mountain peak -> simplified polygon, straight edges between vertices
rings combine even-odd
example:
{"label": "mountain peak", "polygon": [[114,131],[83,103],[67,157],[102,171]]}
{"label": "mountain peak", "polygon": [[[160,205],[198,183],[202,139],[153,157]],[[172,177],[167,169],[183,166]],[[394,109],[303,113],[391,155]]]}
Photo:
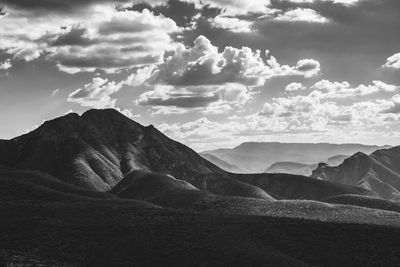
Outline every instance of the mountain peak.
{"label": "mountain peak", "polygon": [[47,121],[37,129],[20,137],[4,141],[0,146],[5,148],[0,151],[0,164],[8,165],[14,167],[31,170],[38,170],[52,175],[63,181],[80,187],[102,191],[107,191],[115,185],[132,170],[140,170],[169,173],[179,179],[183,179],[194,173],[222,172],[223,171],[186,146],[170,139],[159,131],[152,125],[145,127],[125,116],[116,110],[112,109],[99,110],[92,109],[87,111],[80,116],[74,112],[52,120]]}

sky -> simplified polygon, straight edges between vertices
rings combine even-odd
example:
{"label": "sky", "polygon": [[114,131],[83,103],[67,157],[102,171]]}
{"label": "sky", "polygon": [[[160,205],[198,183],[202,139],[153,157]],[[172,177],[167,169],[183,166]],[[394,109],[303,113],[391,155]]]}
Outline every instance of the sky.
{"label": "sky", "polygon": [[9,139],[36,128],[45,121],[72,112],[80,113],[92,108],[114,108],[143,125],[153,125],[170,137],[199,151],[224,147],[233,147],[247,141],[313,142],[383,144],[400,145],[400,0],[136,0],[0,0],[0,138]]}

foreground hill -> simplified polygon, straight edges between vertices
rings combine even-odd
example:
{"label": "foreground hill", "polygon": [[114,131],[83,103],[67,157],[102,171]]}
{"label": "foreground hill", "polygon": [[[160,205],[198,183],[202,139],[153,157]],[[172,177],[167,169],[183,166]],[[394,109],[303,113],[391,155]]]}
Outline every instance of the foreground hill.
{"label": "foreground hill", "polygon": [[54,176],[64,182],[84,188],[102,191],[110,190],[114,186],[127,174],[131,171],[137,169],[167,173],[171,174],[179,179],[184,179],[194,173],[222,172],[222,170],[200,156],[189,148],[168,138],[152,126],[145,127],[129,119],[117,111],[112,109],[106,110],[89,110],[80,116],[74,113],[46,122],[36,130],[22,136],[9,140],[0,140],[0,164],[6,165],[15,168],[40,171]]}
{"label": "foreground hill", "polygon": [[[353,194],[369,196],[375,196],[375,193],[369,190],[363,188],[335,183],[327,181],[323,181],[303,176],[287,174],[237,174],[229,173],[225,175],[231,179],[260,188],[271,196],[276,199],[296,199],[319,200],[326,198],[343,194]],[[219,183],[224,176],[222,174],[199,174],[187,180],[190,183],[200,189],[205,190],[209,190],[209,184]]]}
{"label": "foreground hill", "polygon": [[400,146],[394,148],[378,150],[369,155],[362,153],[357,153],[345,160],[343,163],[336,167],[321,165],[313,172],[312,177],[349,185],[353,185],[372,190],[378,194],[382,198],[394,200],[400,200]]}
{"label": "foreground hill", "polygon": [[[400,266],[400,246],[400,231],[398,227],[361,223],[332,223],[308,220],[252,216],[215,215],[202,213],[178,212],[156,209],[140,209],[131,207],[129,203],[111,204],[91,202],[74,203],[0,202],[0,213],[3,217],[0,221],[0,247],[4,250],[35,259],[41,258],[41,262],[58,262],[60,267],[67,264],[75,266],[268,266]],[[391,212],[381,212],[382,218],[388,218],[389,222],[395,223],[400,221],[399,214]],[[2,262],[11,266],[7,258]]]}
{"label": "foreground hill", "polygon": [[259,187],[233,179],[225,174],[220,174],[217,179],[207,179],[214,174],[206,174],[199,176],[192,176],[197,179],[188,178],[189,181],[195,181],[198,188],[192,184],[186,181],[177,179],[170,175],[141,171],[133,171],[123,179],[120,183],[115,186],[111,192],[121,197],[126,198],[141,199],[146,200],[152,197],[173,191],[189,191],[189,194],[197,194],[194,191],[201,189],[216,194],[224,196],[236,196],[250,198],[266,199],[273,200],[272,197]]}
{"label": "foreground hill", "polygon": [[371,146],[356,144],[340,144],[318,143],[314,144],[310,143],[283,143],[271,142],[273,143],[263,142],[259,143],[255,142],[248,142],[231,149],[221,149],[206,151],[202,153],[206,154],[210,154],[215,156],[224,161],[241,169],[243,173],[260,173],[265,171],[267,167],[276,162],[294,162],[302,164],[314,164],[320,162],[328,162],[328,158],[338,155],[351,155],[357,152],[371,153],[378,149],[388,147]]}

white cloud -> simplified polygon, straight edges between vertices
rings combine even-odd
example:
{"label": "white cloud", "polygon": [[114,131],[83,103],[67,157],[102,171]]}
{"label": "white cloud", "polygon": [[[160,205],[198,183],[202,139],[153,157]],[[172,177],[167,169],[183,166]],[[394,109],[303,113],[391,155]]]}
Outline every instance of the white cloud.
{"label": "white cloud", "polygon": [[[295,66],[281,65],[271,55],[266,62],[261,57],[261,51],[254,51],[247,47],[237,48],[225,47],[222,52],[218,52],[218,47],[214,46],[205,36],[199,36],[194,42],[193,47],[187,48],[180,44],[172,55],[166,58],[164,62],[151,69],[144,69],[130,76],[126,83],[140,85],[140,82],[151,89],[147,92],[143,93],[135,103],[150,106],[156,110],[156,114],[176,113],[181,112],[198,111],[204,113],[223,113],[241,107],[251,99],[253,88],[264,84],[266,80],[274,77],[295,75],[309,77],[316,75],[320,70],[319,62],[312,59],[299,60]],[[184,109],[179,112],[179,108]]]}
{"label": "white cloud", "polygon": [[123,82],[117,83],[113,81],[108,81],[108,79],[103,79],[99,77],[94,77],[91,82],[87,84],[82,88],[80,88],[69,94],[68,99],[69,102],[74,102],[78,103],[83,106],[87,107],[100,108],[111,108],[115,107],[116,99],[112,99],[111,95],[119,91],[123,87]]}
{"label": "white cloud", "polygon": [[198,7],[211,6],[209,7],[219,8],[223,9],[223,14],[231,16],[238,15],[244,15],[253,13],[257,14],[261,14],[266,13],[269,11],[268,5],[270,5],[270,0],[249,0],[245,1],[241,0],[228,0],[230,1],[224,0],[182,0],[186,2],[195,3]]}
{"label": "white cloud", "polygon": [[330,2],[336,4],[341,4],[347,6],[353,5],[362,0],[280,0],[283,1],[287,1],[293,3],[312,3],[320,1],[321,2]]}
{"label": "white cloud", "polygon": [[0,62],[0,70],[7,70],[12,67],[12,65],[10,61],[10,59],[8,59],[2,62]]}
{"label": "white cloud", "polygon": [[298,91],[300,90],[304,90],[307,88],[304,86],[300,83],[299,83],[294,82],[289,84],[285,87],[285,91],[290,92]]}
{"label": "white cloud", "polygon": [[362,84],[356,87],[352,87],[347,81],[341,82],[331,82],[327,80],[321,80],[313,85],[311,88],[316,90],[316,93],[320,95],[321,98],[345,98],[361,96],[365,96],[375,94],[380,92],[384,92],[389,93],[399,91],[400,87],[395,85],[387,84],[381,81],[373,81],[371,85],[366,85]]}
{"label": "white cloud", "polygon": [[59,92],[60,91],[59,87],[58,89],[53,90],[52,95],[52,97],[56,96]]}
{"label": "white cloud", "polygon": [[398,53],[388,58],[387,57],[387,62],[382,66],[384,67],[398,69],[400,69],[400,53]]}
{"label": "white cloud", "polygon": [[322,16],[315,11],[316,10],[305,8],[297,8],[292,10],[286,11],[286,12],[275,17],[275,20],[282,21],[291,21],[295,22],[302,21],[300,22],[320,23],[325,23],[329,21],[328,19]]}
{"label": "white cloud", "polygon": [[225,29],[233,32],[237,32],[247,33],[252,32],[251,25],[252,27],[253,22],[239,19],[234,17],[230,17],[218,16],[217,17],[210,19],[210,23],[212,27]]}
{"label": "white cloud", "polygon": [[214,46],[205,36],[199,36],[195,41],[193,47],[188,49],[181,45],[176,49],[174,54],[166,59],[164,63],[160,64],[157,71],[154,71],[153,82],[178,85],[201,85],[210,84],[239,83],[250,86],[259,86],[264,84],[266,79],[282,76],[291,76],[295,75],[309,77],[316,75],[320,70],[320,65],[318,61],[311,59],[305,59],[299,60],[295,66],[281,65],[272,55],[265,63],[261,57],[261,50],[254,51],[250,48],[244,46],[240,49],[228,46],[219,54],[218,47]]}

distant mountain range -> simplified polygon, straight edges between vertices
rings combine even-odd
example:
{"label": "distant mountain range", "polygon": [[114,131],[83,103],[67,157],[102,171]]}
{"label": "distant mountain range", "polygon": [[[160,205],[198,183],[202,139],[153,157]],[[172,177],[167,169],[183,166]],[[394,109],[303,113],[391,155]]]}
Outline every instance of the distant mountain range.
{"label": "distant mountain range", "polygon": [[[318,164],[319,163],[311,164],[305,164],[294,162],[277,162],[275,163],[274,163],[265,170],[266,173],[284,173],[300,175],[309,176],[311,175],[313,170],[317,168]],[[336,166],[343,162],[348,156],[344,155],[336,155],[338,156],[334,156],[327,159],[326,164],[330,166]]]}
{"label": "distant mountain range", "polygon": [[[290,143],[268,142],[248,142],[231,149],[221,149],[205,151],[200,154],[205,155],[211,155],[226,163],[220,165],[219,161],[214,160],[213,163],[223,168],[228,165],[232,165],[239,169],[241,173],[256,173],[265,172],[268,167],[277,162],[292,162],[300,164],[311,165],[321,162],[327,162],[329,158],[340,155],[351,155],[357,152],[371,153],[378,149],[387,148],[391,146],[374,146],[358,144],[347,144],[311,143]],[[231,171],[229,168],[227,171]]]}
{"label": "distant mountain range", "polygon": [[359,152],[348,158],[344,162],[338,166],[334,167],[324,165],[320,165],[317,169],[312,172],[312,177],[320,179],[364,188],[376,192],[381,198],[396,200],[400,200],[400,146],[391,148],[378,150],[369,155],[364,153]]}

